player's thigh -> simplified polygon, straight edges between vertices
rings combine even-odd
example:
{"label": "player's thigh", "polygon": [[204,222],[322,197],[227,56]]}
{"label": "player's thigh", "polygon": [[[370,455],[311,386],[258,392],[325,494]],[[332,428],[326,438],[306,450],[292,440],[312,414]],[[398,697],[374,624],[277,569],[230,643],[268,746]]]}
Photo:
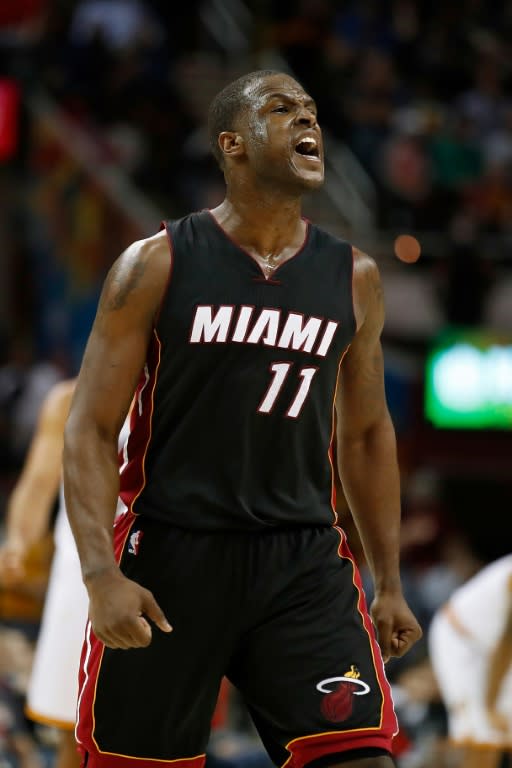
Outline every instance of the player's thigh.
{"label": "player's thigh", "polygon": [[114,650],[97,643],[92,635],[90,653],[85,652],[82,675],[92,707],[86,705],[80,715],[79,734],[105,752],[143,758],[167,760],[196,756],[205,748],[221,680],[234,644],[236,628],[230,616],[239,616],[239,611],[233,611],[227,598],[219,599],[226,591],[226,574],[222,572],[222,552],[216,552],[205,537],[193,535],[142,519],[136,519],[126,533],[121,566],[126,575],[151,590],[173,627],[173,632],[166,634],[154,626],[152,640],[148,647],[128,650]]}
{"label": "player's thigh", "polygon": [[389,686],[357,571],[344,542],[334,529],[328,529],[321,536],[312,538],[303,554],[297,547],[288,568],[290,583],[270,601],[266,618],[246,634],[230,669],[230,675],[243,694],[262,738],[275,762],[283,764],[291,755],[294,768],[325,755],[345,754],[353,749],[390,751],[392,737],[397,728]]}

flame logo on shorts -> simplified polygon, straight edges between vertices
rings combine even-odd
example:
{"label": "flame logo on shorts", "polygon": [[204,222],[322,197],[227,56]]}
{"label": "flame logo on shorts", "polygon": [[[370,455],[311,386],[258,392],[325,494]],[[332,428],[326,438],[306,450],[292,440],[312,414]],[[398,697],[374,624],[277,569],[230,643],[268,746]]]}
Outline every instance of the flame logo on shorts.
{"label": "flame logo on shorts", "polygon": [[353,707],[354,696],[367,694],[370,690],[370,686],[360,679],[360,673],[355,665],[351,665],[350,669],[342,676],[327,678],[318,683],[316,687],[318,691],[325,694],[322,700],[321,707],[321,711],[324,718],[331,722],[337,723],[342,722],[349,718],[352,713]]}

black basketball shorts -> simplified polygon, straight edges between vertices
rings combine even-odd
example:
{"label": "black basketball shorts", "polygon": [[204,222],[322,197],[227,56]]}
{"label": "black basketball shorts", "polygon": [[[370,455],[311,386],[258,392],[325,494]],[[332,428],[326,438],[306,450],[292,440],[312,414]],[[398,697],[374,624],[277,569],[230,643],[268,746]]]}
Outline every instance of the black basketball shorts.
{"label": "black basketball shorts", "polygon": [[199,532],[174,528],[129,512],[115,523],[115,548],[124,574],[151,590],[174,629],[169,635],[154,627],[152,643],[146,648],[112,651],[97,640],[88,625],[82,654],[78,711],[77,736],[87,768],[164,768],[203,768],[210,725],[223,675],[239,689],[272,761],[279,766],[298,768],[318,760],[319,764],[339,762],[344,757],[391,752],[391,742],[397,726],[389,687],[358,574],[342,531],[334,527],[308,527],[260,532]]}

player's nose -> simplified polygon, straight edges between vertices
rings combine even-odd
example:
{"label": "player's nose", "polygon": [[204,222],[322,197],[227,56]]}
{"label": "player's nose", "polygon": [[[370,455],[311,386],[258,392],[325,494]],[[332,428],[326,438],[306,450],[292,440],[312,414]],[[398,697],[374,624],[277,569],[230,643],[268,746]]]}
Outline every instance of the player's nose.
{"label": "player's nose", "polygon": [[298,108],[297,115],[297,123],[304,125],[312,126],[316,125],[317,120],[315,112],[306,106],[304,105]]}

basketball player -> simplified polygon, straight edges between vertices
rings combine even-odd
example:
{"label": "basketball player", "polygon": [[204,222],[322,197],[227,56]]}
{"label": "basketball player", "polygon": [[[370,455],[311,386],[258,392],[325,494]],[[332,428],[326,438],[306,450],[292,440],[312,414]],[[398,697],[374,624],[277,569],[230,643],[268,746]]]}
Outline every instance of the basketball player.
{"label": "basketball player", "polygon": [[453,754],[459,753],[463,768],[495,768],[499,766],[503,750],[509,750],[512,756],[512,553],[487,565],[455,591],[447,603],[438,610],[430,625],[428,639],[431,662],[448,715],[448,735]]}
{"label": "basketball player", "polygon": [[[74,735],[78,677],[78,666],[87,615],[87,594],[81,578],[76,549],[64,512],[60,507],[55,524],[54,552],[43,613],[26,700],[27,715],[34,721],[56,727],[60,733],[56,765],[60,768],[73,768],[80,765]],[[25,578],[25,559],[31,546],[43,538],[49,527],[55,499],[59,491],[62,471],[62,455],[64,428],[76,380],[70,379],[58,383],[50,390],[42,406],[33,438],[20,476],[8,500],[6,524],[6,538],[0,551],[0,577],[5,584],[21,584]],[[49,635],[49,623],[54,625],[56,631]]]}
{"label": "basketball player", "polygon": [[[87,768],[201,768],[220,681],[225,674],[242,694],[272,761],[295,768],[310,764],[364,768],[390,768],[396,721],[383,662],[406,652],[422,633],[403,596],[399,576],[399,479],[394,432],[385,400],[380,336],[383,324],[382,293],[375,261],[302,218],[302,195],[322,185],[324,173],[322,138],[314,101],[291,76],[260,70],[229,84],[211,103],[209,121],[212,148],[226,179],[226,197],[219,206],[167,223],[160,233],[132,244],[118,259],[107,276],[85,353],[65,432],[64,467],[66,502],[88,592],[90,618],[82,656],[77,735]],[[335,408],[340,475],[376,583],[371,622],[356,566],[333,512],[331,449]],[[116,436],[137,387],[125,469],[118,475]],[[111,529],[118,492],[130,510]]]}
{"label": "basketball player", "polygon": [[[64,428],[76,382],[74,378],[57,383],[49,392],[42,406],[37,425],[21,475],[8,501],[6,539],[0,550],[0,579],[7,585],[21,584],[26,577],[25,559],[32,545],[42,539],[48,529],[55,499],[60,494],[54,533],[54,552],[42,618],[26,698],[26,715],[35,722],[52,726],[59,730],[59,742],[56,759],[56,768],[77,768],[80,764],[74,732],[75,728],[79,662],[87,617],[88,597],[81,577],[80,564],[64,506],[61,483]],[[120,434],[120,447],[125,438],[127,426]]]}

